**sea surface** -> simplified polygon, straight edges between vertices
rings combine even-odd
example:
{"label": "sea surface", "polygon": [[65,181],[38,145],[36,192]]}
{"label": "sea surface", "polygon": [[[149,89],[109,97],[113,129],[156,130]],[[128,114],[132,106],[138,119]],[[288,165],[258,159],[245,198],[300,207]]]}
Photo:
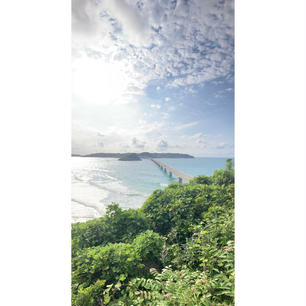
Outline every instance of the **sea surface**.
{"label": "sea surface", "polygon": [[[118,203],[123,209],[132,208],[139,208],[154,190],[159,189],[163,189],[168,185],[179,180],[175,176],[171,178],[149,159],[144,159],[140,161],[120,161],[114,158],[72,157],[72,192],[71,196],[72,206],[72,222],[82,222],[105,215],[106,207],[113,202]],[[203,158],[183,159],[176,159],[162,158],[158,159],[167,165],[189,175],[195,176],[203,174],[209,176],[213,174],[214,170],[224,168],[226,158]]]}

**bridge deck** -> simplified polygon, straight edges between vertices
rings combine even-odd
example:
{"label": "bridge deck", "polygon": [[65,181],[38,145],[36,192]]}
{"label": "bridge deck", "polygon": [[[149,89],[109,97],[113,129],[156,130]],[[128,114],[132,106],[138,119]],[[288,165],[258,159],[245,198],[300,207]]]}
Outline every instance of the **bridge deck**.
{"label": "bridge deck", "polygon": [[170,167],[163,163],[154,159],[151,159],[153,162],[162,168],[167,170],[168,172],[173,174],[175,175],[181,179],[188,181],[194,178],[194,177],[187,174],[181,172],[171,167]]}

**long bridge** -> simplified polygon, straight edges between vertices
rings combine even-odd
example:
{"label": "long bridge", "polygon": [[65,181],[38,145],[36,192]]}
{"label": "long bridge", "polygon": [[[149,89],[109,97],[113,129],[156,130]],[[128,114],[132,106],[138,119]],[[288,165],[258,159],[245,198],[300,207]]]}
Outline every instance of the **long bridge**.
{"label": "long bridge", "polygon": [[187,174],[181,172],[173,168],[172,168],[161,162],[156,160],[157,159],[151,159],[155,164],[159,166],[162,170],[166,172],[168,171],[170,177],[172,177],[173,174],[177,176],[179,178],[179,182],[182,183],[182,180],[188,181],[194,178],[194,177]]}

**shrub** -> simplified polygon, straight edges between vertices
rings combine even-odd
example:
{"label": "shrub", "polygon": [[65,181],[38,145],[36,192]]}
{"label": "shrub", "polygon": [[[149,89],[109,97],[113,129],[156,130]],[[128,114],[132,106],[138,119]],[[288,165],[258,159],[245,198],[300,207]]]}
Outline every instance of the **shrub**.
{"label": "shrub", "polygon": [[[213,286],[214,288],[213,280],[209,280],[204,271],[191,271],[187,269],[174,271],[171,267],[165,267],[160,274],[155,270],[151,270],[154,277],[153,279],[137,278],[130,281],[127,288],[125,295],[114,303],[114,305],[122,306],[135,305],[135,306],[140,305],[144,306],[148,305],[157,306],[173,306],[177,305],[186,306],[204,306],[233,305],[231,300],[212,294]],[[221,293],[225,292],[226,288],[225,286]]]}
{"label": "shrub", "polygon": [[132,305],[173,306],[177,305],[188,306],[234,306],[234,171],[229,161],[226,170],[215,171],[212,177],[200,176],[185,184],[174,183],[163,190],[155,190],[140,209],[122,210],[118,204],[110,204],[104,217],[86,222],[72,225],[72,306],[100,306],[104,305],[115,306]]}
{"label": "shrub", "polygon": [[148,221],[140,210],[129,209],[127,210],[122,210],[118,204],[113,203],[107,207],[106,215],[101,218],[91,220],[84,223],[78,223],[72,224],[72,256],[76,255],[77,251],[81,249],[101,245],[106,245],[107,243],[128,242],[132,241],[138,234],[150,228]]}
{"label": "shrub", "polygon": [[201,175],[196,177],[192,180],[190,181],[193,183],[205,185],[208,185],[212,184],[212,178],[204,175]]}
{"label": "shrub", "polygon": [[92,293],[98,291],[94,291],[96,282],[100,280],[104,281],[103,289],[106,290],[107,286],[121,282],[126,281],[138,276],[149,276],[149,271],[151,267],[159,268],[161,264],[161,254],[162,248],[166,239],[151,231],[146,231],[135,238],[131,244],[121,243],[111,243],[105,246],[99,246],[81,250],[72,260],[72,286],[75,304],[78,301],[92,300],[91,298],[97,299]]}
{"label": "shrub", "polygon": [[197,224],[201,221],[202,214],[207,211],[210,206],[217,204],[222,206],[226,205],[233,200],[233,193],[234,191],[231,185],[203,185],[192,182],[187,184],[181,184],[180,188],[176,184],[174,189],[172,185],[171,185],[163,190],[157,190],[149,197],[142,207],[142,211],[150,221],[153,230],[163,235],[169,235],[169,242],[184,243],[186,238],[190,237],[192,233],[192,225]]}
{"label": "shrub", "polygon": [[231,170],[224,169],[220,170],[215,170],[213,177],[212,175],[212,180],[213,184],[221,186],[224,185],[228,186],[226,185],[234,184],[234,170]]}

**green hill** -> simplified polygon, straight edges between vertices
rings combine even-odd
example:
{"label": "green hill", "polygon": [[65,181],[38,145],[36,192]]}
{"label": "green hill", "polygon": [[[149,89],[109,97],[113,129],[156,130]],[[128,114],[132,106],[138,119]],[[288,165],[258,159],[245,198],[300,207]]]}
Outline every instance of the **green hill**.
{"label": "green hill", "polygon": [[124,161],[139,161],[142,159],[135,153],[129,153],[125,154],[121,154],[119,159],[117,160]]}

